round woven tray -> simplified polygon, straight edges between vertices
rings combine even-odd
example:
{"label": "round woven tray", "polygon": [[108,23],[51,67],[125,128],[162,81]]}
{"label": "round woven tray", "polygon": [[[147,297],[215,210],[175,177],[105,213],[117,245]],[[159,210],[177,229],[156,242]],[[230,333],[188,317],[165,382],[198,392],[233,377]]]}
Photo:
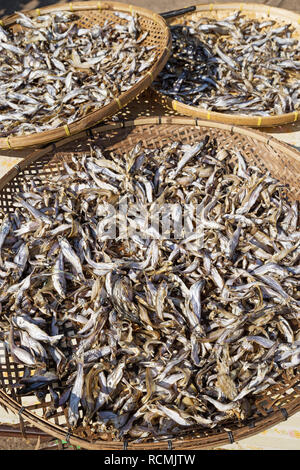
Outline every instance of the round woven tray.
{"label": "round woven tray", "polygon": [[[181,117],[153,117],[102,126],[83,132],[75,138],[71,137],[35,152],[10,170],[0,181],[0,208],[4,212],[14,212],[11,194],[18,191],[25,180],[32,180],[38,176],[42,183],[43,178],[65,172],[62,161],[71,159],[72,154],[89,151],[89,142],[93,141],[107,152],[114,151],[121,156],[139,142],[148,147],[164,146],[167,142],[179,140],[185,143],[191,143],[202,138],[206,135],[216,139],[220,148],[238,148],[248,162],[268,170],[277,178],[287,185],[287,198],[300,200],[300,153],[271,137],[253,130]],[[284,371],[275,384],[258,396],[255,404],[256,408],[251,418],[235,424],[217,427],[212,430],[194,432],[175,439],[134,443],[121,441],[107,441],[98,437],[96,441],[87,434],[82,434],[80,428],[70,433],[63,408],[58,408],[56,414],[49,419],[45,419],[45,413],[50,404],[50,394],[43,403],[38,402],[34,395],[23,397],[16,396],[13,386],[24,373],[24,367],[13,362],[13,358],[6,353],[3,343],[0,342],[0,404],[17,414],[23,419],[44,433],[87,449],[129,449],[190,449],[213,448],[252,436],[277,424],[300,410],[300,367]]]}
{"label": "round woven tray", "polygon": [[[118,96],[112,101],[98,110],[92,112],[68,125],[63,125],[54,129],[37,133],[27,134],[23,136],[15,136],[0,138],[0,149],[20,149],[28,147],[37,147],[47,143],[56,141],[70,135],[76,134],[84,130],[97,124],[117,112],[149,86],[164,66],[167,61],[170,54],[171,46],[171,35],[165,21],[161,16],[146,9],[117,2],[86,1],[63,4],[57,4],[26,12],[27,16],[34,17],[56,11],[71,11],[76,13],[79,17],[77,24],[82,27],[86,28],[97,24],[101,26],[107,20],[116,24],[124,21],[112,13],[115,11],[125,12],[131,14],[137,14],[142,31],[148,31],[148,35],[142,45],[149,46],[155,46],[156,57],[151,68],[147,70],[139,81],[131,88]],[[11,28],[15,31],[23,28],[15,24],[19,15],[15,14],[2,19],[0,24]]]}
{"label": "round woven tray", "polygon": [[[218,4],[196,5],[193,12],[186,13],[176,17],[167,19],[168,25],[189,25],[190,21],[199,21],[202,17],[221,20],[238,10],[242,11],[242,14],[251,19],[256,19],[264,21],[268,18],[278,22],[279,24],[286,23],[291,24],[295,29],[293,36],[300,40],[300,18],[299,14],[283,9],[257,4],[230,3],[226,4]],[[300,119],[300,111],[267,117],[243,115],[208,111],[200,107],[187,105],[168,96],[157,91],[158,94],[176,111],[181,114],[192,117],[230,124],[254,127],[270,127],[294,122]]]}

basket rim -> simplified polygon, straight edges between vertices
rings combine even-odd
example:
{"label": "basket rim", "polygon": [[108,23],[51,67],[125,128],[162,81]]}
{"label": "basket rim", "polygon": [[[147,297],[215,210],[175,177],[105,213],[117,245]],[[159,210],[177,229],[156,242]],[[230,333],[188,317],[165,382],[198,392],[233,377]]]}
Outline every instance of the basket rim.
{"label": "basket rim", "polygon": [[[74,2],[63,4],[56,4],[31,10],[22,10],[22,12],[32,17],[38,16],[42,14],[57,11],[81,12],[94,10],[99,11],[108,10],[126,12],[131,14],[135,13],[143,17],[150,19],[159,25],[163,34],[162,51],[158,54],[154,63],[142,76],[138,82],[130,88],[113,99],[106,105],[99,109],[89,113],[69,124],[65,123],[56,128],[44,131],[27,134],[20,136],[14,136],[0,137],[0,149],[5,150],[15,150],[29,148],[44,145],[64,138],[67,136],[74,135],[88,128],[98,124],[104,120],[112,116],[134,99],[141,93],[148,88],[163,68],[167,61],[171,53],[172,41],[170,30],[165,20],[158,14],[142,7],[134,6],[123,3],[111,1],[102,2],[90,0],[83,2]],[[1,24],[5,26],[12,26],[18,17],[17,13],[2,18]]]}
{"label": "basket rim", "polygon": [[[223,431],[208,435],[187,437],[182,439],[176,438],[137,443],[122,441],[90,441],[74,434],[61,426],[48,421],[44,418],[37,415],[24,407],[0,388],[0,403],[8,408],[42,431],[57,438],[63,439],[67,436],[70,443],[87,449],[102,450],[124,450],[124,442],[127,449],[135,450],[166,449],[193,449],[207,449],[241,440],[257,434],[285,420],[300,410],[300,399],[293,399],[286,408],[273,409],[270,414],[255,419],[252,426],[246,425],[231,431]],[[199,120],[186,117],[159,117],[139,118],[135,120],[118,122],[113,124],[103,125],[93,129],[84,131],[76,136],[72,136],[57,143],[35,151],[14,167],[0,179],[0,191],[14,178],[22,171],[41,157],[52,151],[57,151],[60,147],[84,137],[91,137],[108,131],[140,126],[167,125],[183,125],[208,128],[215,128],[229,132],[233,135],[238,134],[251,137],[260,142],[267,144],[275,149],[286,153],[300,162],[300,152],[275,138],[256,130]],[[296,382],[300,382],[300,366],[299,371]]]}
{"label": "basket rim", "polygon": [[202,120],[195,118],[184,116],[155,116],[151,117],[142,117],[132,120],[123,120],[113,123],[105,124],[101,124],[97,127],[94,127],[60,140],[45,147],[34,150],[22,160],[15,165],[4,175],[0,179],[0,192],[4,186],[14,178],[19,172],[24,170],[38,159],[51,151],[57,150],[61,147],[69,143],[85,137],[90,137],[97,133],[120,129],[129,127],[133,127],[145,125],[177,125],[181,124],[199,127],[216,128],[222,130],[228,131],[232,134],[239,134],[250,137],[260,142],[270,146],[275,150],[283,152],[300,163],[300,151],[288,144],[281,141],[272,135],[263,132],[257,129],[226,124],[212,121]]}
{"label": "basket rim", "polygon": [[[222,123],[233,124],[244,126],[257,127],[269,127],[292,123],[300,120],[300,112],[296,111],[273,116],[265,116],[237,114],[223,113],[215,111],[209,111],[203,108],[198,107],[185,104],[164,94],[163,92],[157,90],[152,83],[151,87],[158,95],[162,99],[175,111],[184,115],[196,117]],[[169,27],[179,18],[184,20],[198,12],[206,12],[211,14],[215,11],[232,10],[238,10],[245,13],[254,11],[265,15],[271,18],[275,16],[283,21],[291,19],[294,25],[298,30],[300,35],[300,14],[286,9],[261,4],[249,3],[230,3],[224,4],[197,4],[195,10],[191,12],[184,13],[175,17],[170,18],[166,20]]]}

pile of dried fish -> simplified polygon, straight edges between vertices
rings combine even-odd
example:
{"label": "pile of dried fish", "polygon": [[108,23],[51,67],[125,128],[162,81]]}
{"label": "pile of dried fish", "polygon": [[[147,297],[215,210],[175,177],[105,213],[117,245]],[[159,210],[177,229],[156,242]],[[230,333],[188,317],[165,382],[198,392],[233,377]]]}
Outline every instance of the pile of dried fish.
{"label": "pile of dried fish", "polygon": [[[282,185],[267,173],[247,164],[241,152],[219,149],[216,139],[208,137],[191,145],[174,142],[160,148],[145,148],[139,143],[128,153],[116,152],[106,153],[93,143],[89,152],[78,153],[63,161],[64,173],[25,182],[22,191],[14,195],[15,212],[4,217],[0,230],[0,296],[1,308],[0,321],[2,338],[15,360],[25,365],[27,373],[15,385],[17,395],[36,394],[41,401],[50,393],[46,415],[50,417],[60,407],[64,408],[70,426],[115,439],[160,438],[198,429],[209,429],[250,418],[255,410],[254,402],[258,395],[277,381],[285,370],[300,365],[300,302],[299,279],[300,240],[298,204],[285,199]],[[169,234],[154,223],[158,214],[173,221]],[[184,229],[175,231],[184,217]]]}
{"label": "pile of dried fish", "polygon": [[98,24],[88,28],[80,26],[77,15],[66,11],[59,11],[32,18],[20,13],[17,22],[24,30],[14,33],[8,28],[0,27],[0,136],[17,135],[40,132],[71,123],[106,105],[136,84],[155,60],[154,46],[147,46],[143,43],[149,32],[142,31],[138,18],[121,12],[113,12],[119,22],[106,21],[101,28]]}
{"label": "pile of dried fish", "polygon": [[269,116],[292,112],[300,109],[300,43],[293,35],[294,27],[288,24],[279,25],[273,20],[269,19],[263,22],[255,19],[249,19],[238,11],[229,17],[219,21],[203,17],[197,21],[191,21],[186,25],[177,25],[171,26],[173,45],[173,54],[154,84],[157,90],[187,105],[196,106],[209,110],[234,114]]}

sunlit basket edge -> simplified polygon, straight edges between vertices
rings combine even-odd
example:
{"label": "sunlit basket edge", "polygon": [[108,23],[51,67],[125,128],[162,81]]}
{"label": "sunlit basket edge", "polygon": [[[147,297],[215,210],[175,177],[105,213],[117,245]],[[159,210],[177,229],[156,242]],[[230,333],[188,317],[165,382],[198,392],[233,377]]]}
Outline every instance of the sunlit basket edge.
{"label": "sunlit basket edge", "polygon": [[[32,425],[47,433],[59,439],[63,439],[67,437],[70,443],[87,449],[121,450],[125,447],[132,450],[153,449],[178,449],[198,449],[213,448],[244,439],[266,430],[291,416],[300,410],[300,387],[293,394],[284,396],[284,407],[276,405],[266,414],[252,421],[250,425],[239,426],[229,424],[224,426],[225,430],[209,431],[208,433],[197,431],[194,436],[178,437],[156,441],[134,443],[125,441],[92,441],[82,438],[71,431],[65,426],[55,424],[38,415],[21,404],[5,391],[5,386],[1,386],[0,395],[0,403],[21,416]],[[153,117],[151,118],[142,118],[132,121],[127,121],[110,125],[102,125],[92,130],[92,136],[98,137],[99,135],[124,129],[128,129],[128,139],[130,139],[135,128],[143,129],[148,126],[151,130],[157,126],[157,140],[162,135],[159,130],[159,126],[180,126],[189,128],[193,127],[208,132],[213,129],[221,132],[226,132],[228,137],[232,136],[233,142],[235,137],[243,136],[249,138],[258,143],[258,150],[260,144],[275,151],[283,158],[294,159],[300,170],[300,153],[287,145],[268,135],[255,130],[216,123],[210,123],[196,119],[181,117]],[[50,146],[34,152],[9,171],[5,176],[0,179],[0,195],[7,185],[21,172],[32,166],[35,162],[53,152],[61,152],[65,146],[73,142],[91,138],[91,132],[85,131],[79,135],[70,137]],[[286,385],[286,390],[295,387],[299,387],[300,381],[300,372],[299,367],[292,382]],[[261,148],[262,158],[267,157]],[[273,390],[271,386],[266,392]],[[300,176],[295,175],[298,181]]]}

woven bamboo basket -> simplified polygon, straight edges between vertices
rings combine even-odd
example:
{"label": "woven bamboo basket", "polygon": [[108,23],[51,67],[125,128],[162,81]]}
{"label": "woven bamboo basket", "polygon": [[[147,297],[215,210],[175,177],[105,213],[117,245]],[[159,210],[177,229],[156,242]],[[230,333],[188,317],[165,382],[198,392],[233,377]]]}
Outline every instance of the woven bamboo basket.
{"label": "woven bamboo basket", "polygon": [[[120,155],[129,150],[139,141],[148,148],[162,146],[171,141],[179,140],[185,143],[191,143],[207,135],[216,139],[220,148],[232,148],[239,149],[247,161],[269,171],[286,185],[288,198],[292,200],[300,200],[299,176],[300,172],[300,153],[270,136],[254,130],[182,117],[152,117],[108,125],[104,125],[60,141],[45,148],[37,150],[14,167],[0,180],[0,207],[4,213],[15,211],[11,195],[19,190],[24,182],[38,177],[42,184],[44,178],[66,172],[61,162],[70,160],[74,152],[80,156],[80,152],[90,151],[89,143],[93,141],[104,149],[104,153],[114,151]],[[13,362],[12,358],[6,351],[4,344],[0,342],[0,405],[19,415],[23,427],[25,421],[41,431],[41,435],[47,434],[81,448],[105,450],[139,449],[192,449],[213,448],[249,437],[272,427],[300,410],[300,367],[284,371],[276,383],[256,397],[254,414],[245,421],[228,424],[209,430],[197,430],[170,440],[148,441],[135,443],[128,441],[108,441],[100,435],[95,438],[79,428],[74,431],[69,430],[65,413],[62,408],[58,408],[55,415],[50,418],[44,417],[50,405],[50,395],[41,403],[33,396],[18,397],[13,387],[24,373],[24,367]]]}
{"label": "woven bamboo basket", "polygon": [[[167,61],[170,54],[171,44],[171,35],[164,19],[159,15],[147,9],[116,2],[86,1],[62,4],[56,4],[38,9],[24,12],[29,16],[34,17],[56,11],[71,11],[80,17],[77,21],[78,26],[87,28],[97,24],[101,26],[107,20],[116,24],[124,21],[113,14],[114,10],[138,15],[142,31],[148,31],[148,35],[142,45],[149,46],[155,46],[155,50],[156,56],[152,66],[144,74],[138,83],[125,92],[115,97],[113,101],[98,110],[92,112],[68,125],[64,125],[50,130],[37,133],[27,134],[23,136],[13,136],[0,138],[0,149],[21,149],[31,147],[38,147],[78,133],[97,124],[116,113],[148,87],[162,69]],[[1,24],[12,29],[14,31],[20,31],[21,27],[15,23],[18,17],[15,13],[2,19]]]}
{"label": "woven bamboo basket", "polygon": [[[287,10],[265,5],[246,3],[230,3],[226,4],[217,4],[195,5],[193,12],[191,7],[186,9],[187,12],[174,17],[171,11],[169,12],[170,18],[167,12],[164,16],[169,26],[178,25],[189,25],[190,21],[199,21],[202,17],[221,20],[238,10],[249,19],[254,19],[264,21],[267,19],[272,19],[280,24],[287,23],[291,25],[296,29],[292,36],[300,40],[300,18],[299,14]],[[164,99],[174,110],[183,115],[234,125],[256,127],[270,127],[295,122],[300,119],[300,113],[297,111],[280,115],[263,117],[259,116],[251,116],[209,111],[200,107],[187,105],[164,94],[158,92],[162,99]]]}

